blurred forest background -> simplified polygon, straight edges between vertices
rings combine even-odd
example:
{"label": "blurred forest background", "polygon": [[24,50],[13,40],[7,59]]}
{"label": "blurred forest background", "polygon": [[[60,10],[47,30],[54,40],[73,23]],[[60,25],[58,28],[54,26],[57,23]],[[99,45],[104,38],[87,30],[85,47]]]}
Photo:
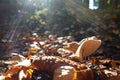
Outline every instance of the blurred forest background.
{"label": "blurred forest background", "polygon": [[75,41],[79,41],[84,38],[91,36],[96,36],[103,40],[102,41],[102,47],[100,51],[99,50],[99,54],[108,53],[106,57],[111,57],[115,59],[119,59],[120,53],[120,41],[119,43],[120,37],[120,0],[0,0],[0,55],[1,53],[0,59],[3,55],[7,54],[10,49],[11,49],[10,46],[14,46],[14,45],[19,43],[19,39],[25,35],[25,34],[29,34],[36,33],[44,37],[44,32],[48,32],[49,34],[53,34],[59,36],[73,36],[75,39]]}

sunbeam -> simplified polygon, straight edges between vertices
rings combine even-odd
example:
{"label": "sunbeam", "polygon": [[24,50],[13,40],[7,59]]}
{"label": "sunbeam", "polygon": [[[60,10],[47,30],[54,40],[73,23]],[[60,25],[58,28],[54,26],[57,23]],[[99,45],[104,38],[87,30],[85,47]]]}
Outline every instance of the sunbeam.
{"label": "sunbeam", "polygon": [[69,10],[74,12],[74,15],[77,15],[75,16],[77,20],[78,19],[81,23],[81,21],[91,22],[95,22],[93,21],[97,20],[97,15],[89,9],[84,6],[84,3],[77,2],[79,1],[77,0],[72,1],[74,0],[72,0],[68,0],[70,1],[66,1],[65,4],[66,4],[66,8],[70,9]]}

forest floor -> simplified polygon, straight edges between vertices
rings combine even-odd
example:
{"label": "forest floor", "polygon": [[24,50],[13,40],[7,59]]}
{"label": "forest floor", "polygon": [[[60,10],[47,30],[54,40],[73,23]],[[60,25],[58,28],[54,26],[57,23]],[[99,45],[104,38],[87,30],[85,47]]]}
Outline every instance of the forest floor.
{"label": "forest floor", "polygon": [[[71,43],[75,42],[73,37],[71,36],[59,37],[55,35],[47,34],[49,33],[44,33],[44,36],[40,36],[36,33],[31,34],[33,35],[27,34],[23,34],[25,35],[21,37],[14,42],[10,42],[6,44],[6,53],[8,54],[3,57],[2,58],[0,62],[0,75],[1,75],[7,71],[5,70],[9,70],[7,69],[14,64],[21,62],[24,57],[27,58],[30,52],[31,55],[38,55],[54,56],[58,56],[64,58],[65,58],[71,55],[71,54],[75,52],[71,50],[74,48],[69,46],[70,47],[66,50],[63,46],[67,46]],[[106,38],[106,40],[102,41],[102,43],[98,50],[97,49],[92,55],[88,56],[84,62],[84,64],[88,66],[93,70],[95,70],[97,77],[94,78],[97,80],[105,80],[109,78],[112,80],[111,76],[120,76],[120,59],[119,56],[120,56],[119,51],[120,46],[116,45],[118,44],[113,44],[113,42],[111,42],[109,38]],[[120,78],[120,77],[115,79],[119,80]],[[77,61],[73,59],[73,61],[77,62]],[[22,55],[23,57],[19,56]],[[112,47],[111,45],[112,43]],[[42,80],[41,78],[40,80]]]}

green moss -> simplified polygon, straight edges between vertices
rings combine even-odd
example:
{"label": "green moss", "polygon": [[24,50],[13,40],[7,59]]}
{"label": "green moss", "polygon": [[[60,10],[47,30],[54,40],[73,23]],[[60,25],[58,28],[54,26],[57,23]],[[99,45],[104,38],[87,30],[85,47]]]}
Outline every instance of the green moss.
{"label": "green moss", "polygon": [[2,61],[0,61],[0,67],[3,66],[4,66],[4,62]]}

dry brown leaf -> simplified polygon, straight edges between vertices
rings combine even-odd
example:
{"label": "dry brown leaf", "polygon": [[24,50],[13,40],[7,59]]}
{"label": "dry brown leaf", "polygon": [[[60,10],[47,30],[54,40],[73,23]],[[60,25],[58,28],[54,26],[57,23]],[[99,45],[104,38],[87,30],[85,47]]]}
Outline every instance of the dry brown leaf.
{"label": "dry brown leaf", "polygon": [[68,66],[61,66],[61,67],[55,70],[53,80],[76,80],[76,71],[74,67]]}
{"label": "dry brown leaf", "polygon": [[52,80],[94,80],[94,75],[93,71],[84,64],[81,64],[81,66],[85,66],[86,69],[80,70],[79,71],[74,68],[70,66],[62,66],[59,68],[55,70],[54,75],[54,79]]}
{"label": "dry brown leaf", "polygon": [[31,76],[31,72],[30,74],[28,70],[31,68],[29,67],[31,63],[30,64],[30,60],[24,60],[23,62],[19,62],[19,63],[10,67],[10,69],[9,69],[3,74],[2,78],[5,78],[2,80],[31,80],[30,78]]}
{"label": "dry brown leaf", "polygon": [[36,53],[38,52],[38,48],[35,48],[31,47],[30,50],[31,52]]}
{"label": "dry brown leaf", "polygon": [[104,74],[108,76],[108,80],[120,80],[120,74],[117,73],[117,71],[113,70],[112,71],[108,70],[103,70]]}
{"label": "dry brown leaf", "polygon": [[112,67],[119,68],[120,64],[120,61],[118,61],[112,60],[111,63]]}
{"label": "dry brown leaf", "polygon": [[87,69],[77,71],[77,80],[94,80],[94,73],[88,66]]}
{"label": "dry brown leaf", "polygon": [[22,61],[26,59],[25,57],[20,54],[16,53],[12,53],[11,52],[10,57],[8,60],[4,61],[5,64],[9,64],[12,65],[17,64],[17,63]]}
{"label": "dry brown leaf", "polygon": [[113,76],[108,79],[109,80],[120,80],[120,76]]}

